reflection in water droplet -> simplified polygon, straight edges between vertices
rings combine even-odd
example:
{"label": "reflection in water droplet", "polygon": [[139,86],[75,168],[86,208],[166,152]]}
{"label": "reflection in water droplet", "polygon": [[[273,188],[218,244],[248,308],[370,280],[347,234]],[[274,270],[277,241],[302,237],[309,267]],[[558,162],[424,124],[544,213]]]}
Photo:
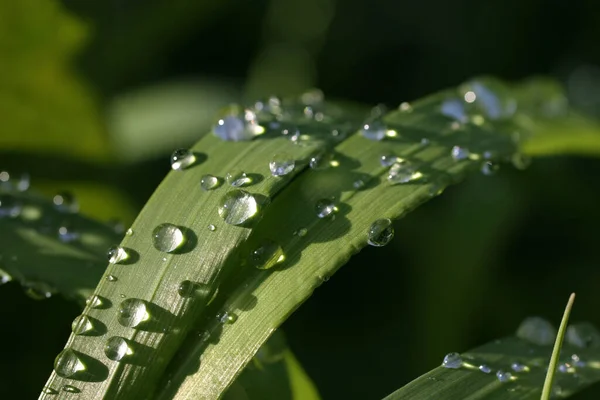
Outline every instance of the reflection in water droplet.
{"label": "reflection in water droplet", "polygon": [[571,345],[581,348],[596,348],[600,346],[600,333],[595,326],[588,322],[583,322],[569,325],[566,332],[566,341]]}
{"label": "reflection in water droplet", "polygon": [[290,156],[286,154],[276,154],[270,162],[269,166],[272,176],[282,176],[286,175],[290,173],[294,170],[295,166],[295,160]]}
{"label": "reflection in water droplet", "polygon": [[315,206],[316,213],[319,218],[324,218],[328,217],[338,210],[333,200],[329,199],[320,199],[322,200],[318,200]]}
{"label": "reflection in water droplet", "polygon": [[93,309],[98,309],[103,307],[104,303],[101,297],[97,295],[91,295],[86,301],[86,305]]}
{"label": "reflection in water droplet", "polygon": [[368,231],[368,244],[372,246],[379,247],[384,246],[390,242],[394,236],[394,229],[392,223],[390,219],[379,219],[372,223]]}
{"label": "reflection in water droplet", "polygon": [[250,185],[252,182],[252,178],[248,176],[244,171],[236,170],[231,172],[227,173],[226,178],[227,183],[234,187],[242,187]]}
{"label": "reflection in water droplet", "polygon": [[459,353],[454,352],[446,355],[443,360],[442,366],[446,368],[455,369],[459,369],[462,365],[462,359]]}
{"label": "reflection in water droplet", "polygon": [[206,191],[212,190],[217,188],[221,185],[221,181],[218,177],[208,174],[202,176],[201,181],[201,188]]}
{"label": "reflection in water droplet", "polygon": [[152,235],[153,246],[160,251],[170,253],[180,248],[185,242],[185,237],[182,231],[178,226],[168,223],[163,223],[154,228]]}
{"label": "reflection in water droplet", "polygon": [[80,378],[85,372],[88,369],[83,360],[78,353],[69,348],[66,348],[57,356],[54,362],[54,369],[57,375],[65,378],[76,379]]}
{"label": "reflection in water droplet", "polygon": [[499,170],[499,166],[498,164],[491,161],[486,161],[482,163],[481,170],[482,173],[487,176],[495,175],[498,170]]}
{"label": "reflection in water droplet", "polygon": [[554,343],[556,336],[556,330],[550,322],[540,317],[528,317],[521,323],[516,332],[516,336],[523,340],[528,341],[534,344],[542,346],[547,345],[551,345]]}
{"label": "reflection in water droplet", "polygon": [[491,368],[487,365],[486,364],[482,364],[479,366],[479,370],[484,373],[489,374],[491,372]]}
{"label": "reflection in water droplet", "polygon": [[197,160],[193,152],[187,149],[177,149],[172,153],[170,161],[171,163],[171,168],[174,170],[183,170],[187,168],[193,164]]}
{"label": "reflection in water droplet", "polygon": [[451,150],[451,154],[452,158],[456,161],[459,161],[464,160],[469,158],[470,154],[469,150],[465,148],[458,146],[454,146]]}
{"label": "reflection in water droplet", "polygon": [[128,340],[122,337],[117,336],[113,336],[107,340],[104,348],[104,352],[106,357],[114,361],[121,361],[129,357],[133,356],[134,351]]}
{"label": "reflection in water droplet", "polygon": [[276,242],[269,240],[265,240],[263,244],[251,252],[250,257],[250,263],[255,267],[259,269],[269,269],[282,262],[286,259],[283,251],[280,245]]}
{"label": "reflection in water droplet", "polygon": [[386,137],[387,128],[381,120],[375,119],[376,120],[369,121],[364,123],[360,131],[361,134],[368,139],[380,141]]}
{"label": "reflection in water droplet", "polygon": [[218,211],[219,216],[227,223],[233,225],[241,225],[246,223],[257,215],[259,210],[258,203],[255,197],[251,194],[245,191],[238,189],[234,189],[224,195],[219,204]]}
{"label": "reflection in water droplet", "polygon": [[92,334],[95,330],[92,320],[88,316],[84,315],[81,315],[76,317],[72,323],[71,328],[72,326],[72,332],[76,335],[83,335],[83,336]]}
{"label": "reflection in water droplet", "polygon": [[120,246],[111,246],[107,252],[107,256],[109,263],[114,264],[116,264],[127,259],[128,258],[128,254],[126,250],[122,247]]}
{"label": "reflection in water droplet", "polygon": [[106,280],[109,282],[115,282],[119,279],[114,275],[111,274],[106,276]]}
{"label": "reflection in water droplet", "polygon": [[70,393],[79,393],[82,391],[76,387],[72,385],[63,385],[62,387],[62,391]]}
{"label": "reflection in water droplet", "polygon": [[506,372],[502,370],[498,370],[496,373],[496,375],[497,379],[501,382],[507,382],[511,380],[512,376],[513,375],[509,372]]}
{"label": "reflection in water droplet", "polygon": [[60,192],[53,197],[53,202],[56,208],[61,211],[74,213],[79,210],[79,206],[75,197],[72,193],[68,192]]}
{"label": "reflection in water droplet", "polygon": [[195,282],[188,280],[184,280],[186,281],[182,281],[178,288],[178,293],[181,297],[188,298],[201,298],[208,297],[209,293],[210,293],[210,289],[209,285]]}
{"label": "reflection in water droplet", "polygon": [[387,179],[390,184],[401,184],[413,182],[423,178],[423,174],[413,165],[408,162],[403,161],[393,164],[389,171]]}
{"label": "reflection in water droplet", "polygon": [[0,218],[14,218],[18,217],[21,213],[22,207],[21,202],[15,197],[9,194],[0,194]]}
{"label": "reflection in water droplet", "polygon": [[209,224],[208,227],[209,230],[213,232],[217,229],[216,228],[215,225],[211,224]]}
{"label": "reflection in water droplet", "polygon": [[118,321],[122,326],[135,328],[137,327],[150,319],[150,314],[148,308],[148,304],[146,301],[139,299],[131,298],[123,301],[120,303],[118,311]]}

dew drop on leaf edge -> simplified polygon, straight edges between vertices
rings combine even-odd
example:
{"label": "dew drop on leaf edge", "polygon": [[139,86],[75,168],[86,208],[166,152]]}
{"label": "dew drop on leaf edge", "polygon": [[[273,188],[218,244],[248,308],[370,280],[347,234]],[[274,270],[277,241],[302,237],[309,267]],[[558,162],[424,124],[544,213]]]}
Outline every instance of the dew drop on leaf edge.
{"label": "dew drop on leaf edge", "polygon": [[269,168],[271,172],[272,176],[283,176],[287,175],[293,171],[295,167],[295,161],[290,155],[286,154],[275,154],[272,159],[269,163]]}
{"label": "dew drop on leaf edge", "polygon": [[185,169],[193,165],[196,160],[194,153],[190,150],[186,149],[177,149],[172,153],[170,161],[171,161],[171,167],[173,170],[180,171]]}
{"label": "dew drop on leaf edge", "polygon": [[124,247],[118,246],[113,246],[109,248],[107,252],[107,256],[108,262],[112,264],[116,264],[121,262],[127,260],[129,256],[127,252]]}
{"label": "dew drop on leaf edge", "polygon": [[369,228],[367,236],[369,246],[381,247],[386,245],[393,239],[394,235],[394,229],[392,225],[392,221],[389,219],[380,219],[373,222]]}
{"label": "dew drop on leaf edge", "polygon": [[461,367],[462,365],[462,358],[459,353],[458,353],[452,352],[454,353],[448,353],[444,358],[442,364],[443,367],[453,369],[457,369]]}

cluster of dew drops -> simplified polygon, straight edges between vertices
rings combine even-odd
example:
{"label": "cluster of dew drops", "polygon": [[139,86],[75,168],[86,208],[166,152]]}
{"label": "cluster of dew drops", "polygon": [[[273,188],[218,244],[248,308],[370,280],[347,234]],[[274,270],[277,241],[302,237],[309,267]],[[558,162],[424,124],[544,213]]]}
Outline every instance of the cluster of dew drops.
{"label": "cluster of dew drops", "polygon": [[[532,354],[541,349],[547,354],[547,359],[542,360],[537,358],[528,363],[518,359],[508,362],[504,365],[498,364],[493,367],[489,364],[484,362],[477,362],[476,357],[468,355],[462,357],[459,353],[453,352],[448,354],[443,358],[442,367],[450,369],[465,369],[491,375],[495,370],[495,376],[498,381],[503,382],[518,381],[520,374],[530,374],[536,372],[543,372],[539,376],[545,376],[550,358],[550,353],[556,338],[557,332],[553,325],[545,319],[540,317],[527,317],[519,326],[516,332],[516,337],[527,346]],[[585,354],[586,350],[600,348],[600,332],[591,323],[583,322],[569,325],[566,332],[565,341],[557,369],[558,375],[557,384],[553,388],[553,394],[559,398],[565,389],[573,390],[582,378],[580,373],[580,369],[589,369],[600,370],[600,361],[591,359],[587,360],[580,354]],[[501,345],[503,341],[499,340],[495,343]],[[578,351],[568,352],[574,349]],[[540,390],[542,382],[539,382]]]}

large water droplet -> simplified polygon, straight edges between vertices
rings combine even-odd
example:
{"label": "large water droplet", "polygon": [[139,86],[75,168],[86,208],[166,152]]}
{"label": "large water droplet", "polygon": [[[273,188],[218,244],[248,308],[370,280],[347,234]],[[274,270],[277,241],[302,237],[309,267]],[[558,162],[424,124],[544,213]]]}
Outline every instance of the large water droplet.
{"label": "large water droplet", "polygon": [[193,152],[187,149],[176,149],[172,154],[170,159],[171,165],[172,170],[183,170],[187,168],[193,164],[197,160]]}
{"label": "large water droplet", "polygon": [[195,282],[188,280],[184,280],[178,288],[178,293],[181,297],[188,298],[201,298],[208,297],[209,293],[210,293],[210,289],[209,285]]}
{"label": "large water droplet", "polygon": [[178,226],[168,223],[164,223],[156,226],[152,233],[152,241],[155,248],[160,251],[170,253],[180,248],[185,242],[185,237],[182,230]]}
{"label": "large water droplet", "polygon": [[240,170],[235,170],[226,174],[226,179],[227,183],[234,187],[242,187],[250,185],[253,179],[244,172]]}
{"label": "large water droplet", "polygon": [[96,331],[93,321],[89,317],[85,315],[81,315],[76,317],[72,323],[71,328],[72,326],[72,331],[75,335],[79,335],[86,336],[93,335]]}
{"label": "large water droplet", "polygon": [[107,256],[109,263],[114,264],[127,260],[128,256],[128,254],[124,247],[118,246],[113,246],[109,248],[107,252]]}
{"label": "large water droplet", "polygon": [[595,326],[587,322],[570,324],[567,329],[566,338],[567,343],[580,348],[595,348],[600,346],[600,333]]}
{"label": "large water droplet", "polygon": [[276,154],[270,162],[269,166],[272,176],[282,176],[286,175],[290,173],[294,170],[295,166],[295,161],[290,155],[284,154]]}
{"label": "large water droplet", "polygon": [[487,365],[486,364],[482,364],[477,368],[482,372],[488,374],[491,372],[491,368]]}
{"label": "large water droplet", "polygon": [[361,128],[360,133],[365,137],[371,140],[375,140],[380,141],[386,137],[387,128],[383,122],[378,119],[373,120],[365,122]]}
{"label": "large water droplet", "polygon": [[271,240],[267,240],[260,246],[251,252],[250,257],[250,261],[253,266],[259,269],[269,269],[279,264],[285,260],[285,256],[281,246],[277,243]]}
{"label": "large water droplet", "polygon": [[523,340],[525,340],[537,345],[550,345],[554,343],[556,336],[556,330],[550,322],[540,317],[528,317],[521,323],[516,332],[516,336]]}
{"label": "large water droplet", "polygon": [[2,194],[0,197],[0,218],[4,218],[6,217],[10,218],[14,218],[18,217],[21,213],[22,207],[21,202],[15,197],[9,194]]}
{"label": "large water droplet", "polygon": [[221,200],[218,209],[219,216],[227,223],[233,225],[241,225],[246,223],[256,216],[258,214],[259,208],[256,198],[251,194],[245,191],[238,189],[234,189],[225,194]]}
{"label": "large water droplet", "polygon": [[82,391],[78,388],[72,385],[63,385],[62,387],[62,391],[69,393],[75,393],[73,394],[79,393]]}
{"label": "large water droplet", "polygon": [[459,161],[467,159],[470,157],[470,151],[467,149],[463,147],[458,146],[454,146],[451,150],[451,154],[452,158],[456,161]]}
{"label": "large water droplet", "polygon": [[331,216],[334,212],[338,211],[334,201],[331,199],[320,199],[322,200],[318,200],[315,206],[316,213],[319,218],[325,218]]}
{"label": "large water droplet", "polygon": [[420,172],[416,166],[404,161],[393,164],[389,171],[387,179],[390,184],[400,184],[409,183],[423,178],[423,174]]}
{"label": "large water droplet", "polygon": [[77,201],[75,197],[72,193],[68,192],[60,192],[53,197],[53,202],[56,208],[64,212],[69,212],[74,213],[79,210],[79,206]]}
{"label": "large water droplet", "polygon": [[54,362],[54,369],[57,375],[65,378],[74,379],[81,379],[86,373],[87,367],[82,356],[77,352],[69,348],[66,348],[57,356]]}
{"label": "large water droplet", "polygon": [[135,328],[139,326],[150,319],[150,313],[148,308],[148,304],[146,301],[139,299],[131,298],[123,301],[120,303],[118,311],[118,321],[122,326]]}
{"label": "large water droplet", "polygon": [[202,176],[201,181],[201,188],[206,191],[212,190],[217,188],[221,185],[221,181],[218,177],[208,174]]}
{"label": "large water droplet", "polygon": [[459,369],[462,365],[462,359],[459,353],[454,352],[446,355],[443,360],[442,366],[446,368],[455,369]]}
{"label": "large water droplet", "polygon": [[384,246],[390,242],[394,236],[394,229],[392,223],[390,219],[379,219],[372,223],[368,231],[368,244],[376,247],[380,247]]}
{"label": "large water droplet", "polygon": [[511,380],[512,378],[512,374],[509,372],[504,371],[502,370],[498,370],[496,373],[496,375],[497,379],[501,382],[507,382]]}
{"label": "large water droplet", "polygon": [[104,348],[104,352],[106,357],[114,361],[121,361],[130,357],[134,354],[133,346],[131,346],[129,341],[122,337],[117,336],[113,336],[107,340]]}

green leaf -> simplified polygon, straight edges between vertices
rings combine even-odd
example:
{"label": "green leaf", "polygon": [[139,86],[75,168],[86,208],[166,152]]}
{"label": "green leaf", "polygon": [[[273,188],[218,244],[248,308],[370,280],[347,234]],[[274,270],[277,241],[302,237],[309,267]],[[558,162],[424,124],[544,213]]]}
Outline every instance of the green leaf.
{"label": "green leaf", "polygon": [[[275,329],[332,274],[367,243],[373,221],[384,219],[379,233],[370,239],[381,245],[391,234],[384,220],[395,219],[442,192],[445,187],[460,180],[469,171],[493,172],[494,163],[515,159],[518,144],[528,138],[543,140],[543,134],[535,130],[539,121],[569,119],[569,111],[552,97],[542,101],[533,96],[531,84],[526,90],[512,89],[492,80],[478,80],[422,100],[385,115],[386,141],[373,141],[355,133],[364,114],[316,100],[284,104],[278,123],[283,125],[250,142],[224,142],[210,134],[193,147],[197,162],[185,171],[173,171],[167,176],[133,224],[133,234],[126,237],[121,245],[140,256],[140,261],[131,265],[111,265],[105,274],[117,277],[116,281],[101,280],[95,292],[113,304],[111,309],[86,308],[84,313],[107,326],[107,335],[97,337],[72,335],[58,362],[60,376],[53,372],[48,383],[54,389],[73,382],[74,376],[82,398],[146,398],[153,394],[157,399],[220,398]],[[216,212],[221,202],[237,190],[226,184],[214,190],[202,192],[199,185],[202,175],[211,174],[222,177],[235,170],[244,170],[255,180],[244,189],[258,201],[260,213],[241,227],[225,223]],[[161,252],[151,244],[154,229],[164,222],[177,225],[187,242],[173,253]],[[279,178],[270,175],[269,163],[277,153],[286,153],[298,164],[292,173]],[[116,363],[104,354],[108,337],[118,337],[129,345],[130,357]],[[320,171],[308,168],[309,157],[335,146],[331,167]],[[272,269],[254,269],[253,252],[267,245],[268,263],[280,262]],[[179,296],[178,290],[184,281],[195,281],[198,295],[191,298]],[[401,158],[392,169],[380,165],[380,156],[391,152]],[[293,130],[288,124],[300,126],[297,145],[276,130],[288,127],[288,137]],[[62,365],[85,365],[84,373],[66,373]],[[133,320],[129,309],[119,310],[121,303],[127,304],[138,298]],[[439,112],[449,104],[454,119]],[[321,204],[320,215],[333,214],[320,219],[315,205]],[[535,87],[546,89],[540,82]]]}

